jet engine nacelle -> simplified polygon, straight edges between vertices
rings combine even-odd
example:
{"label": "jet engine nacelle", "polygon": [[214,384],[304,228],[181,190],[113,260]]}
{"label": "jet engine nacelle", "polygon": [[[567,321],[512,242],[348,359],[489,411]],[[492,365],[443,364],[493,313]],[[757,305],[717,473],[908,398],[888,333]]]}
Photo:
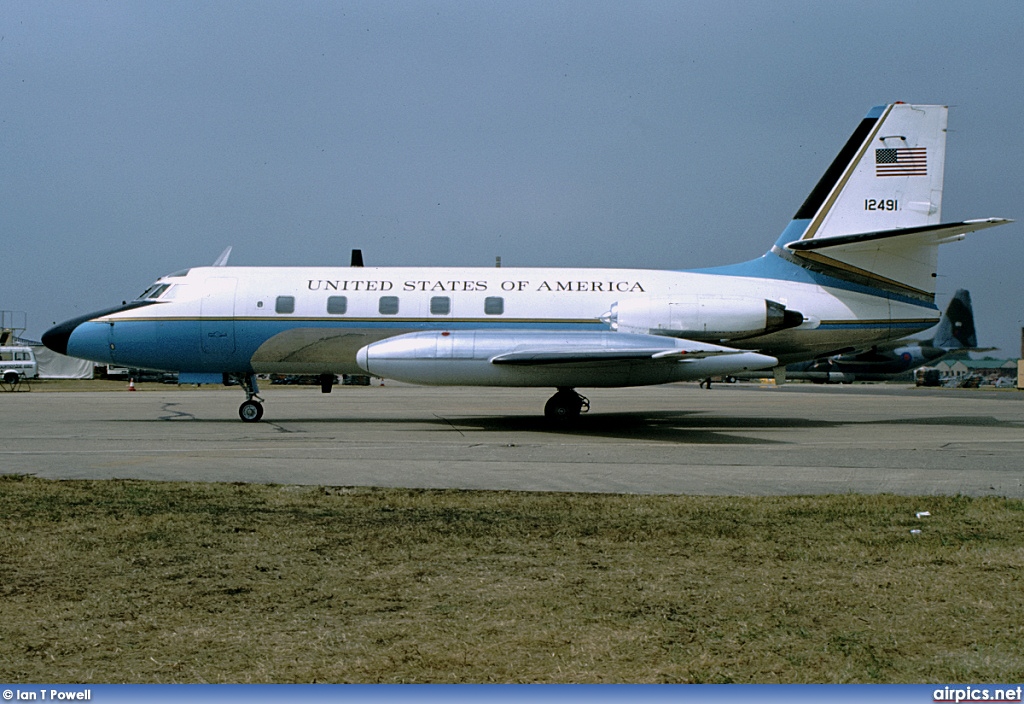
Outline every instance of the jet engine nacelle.
{"label": "jet engine nacelle", "polygon": [[650,334],[704,341],[723,341],[747,338],[798,326],[805,322],[802,314],[788,309],[781,303],[760,298],[704,294],[694,294],[666,297],[634,298],[616,302],[602,319],[618,332]]}

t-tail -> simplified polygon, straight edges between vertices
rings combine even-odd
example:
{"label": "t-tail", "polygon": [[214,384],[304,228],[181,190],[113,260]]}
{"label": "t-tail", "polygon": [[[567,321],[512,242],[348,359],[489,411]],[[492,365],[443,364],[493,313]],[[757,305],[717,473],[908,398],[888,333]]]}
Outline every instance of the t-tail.
{"label": "t-tail", "polygon": [[872,290],[878,290],[933,306],[938,245],[961,239],[966,233],[1011,221],[995,218],[941,224],[947,114],[947,106],[896,103],[871,109],[795,215],[770,252],[804,268]]}

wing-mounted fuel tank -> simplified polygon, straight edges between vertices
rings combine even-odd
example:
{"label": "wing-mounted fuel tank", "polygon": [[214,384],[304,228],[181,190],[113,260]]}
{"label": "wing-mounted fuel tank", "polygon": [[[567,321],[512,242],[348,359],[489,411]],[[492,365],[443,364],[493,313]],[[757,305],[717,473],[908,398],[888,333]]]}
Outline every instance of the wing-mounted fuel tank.
{"label": "wing-mounted fuel tank", "polygon": [[748,338],[799,326],[804,322],[804,316],[799,312],[787,309],[783,304],[761,298],[706,294],[692,294],[666,297],[642,297],[626,299],[613,304],[602,320],[610,325],[611,329],[620,332],[650,334],[695,340],[720,342]]}
{"label": "wing-mounted fuel tank", "polygon": [[417,384],[556,387],[612,387],[669,383],[774,366],[778,359],[767,355],[689,340],[601,331],[472,331],[455,330],[413,332],[377,341],[360,349],[356,354],[357,364],[369,374]]}

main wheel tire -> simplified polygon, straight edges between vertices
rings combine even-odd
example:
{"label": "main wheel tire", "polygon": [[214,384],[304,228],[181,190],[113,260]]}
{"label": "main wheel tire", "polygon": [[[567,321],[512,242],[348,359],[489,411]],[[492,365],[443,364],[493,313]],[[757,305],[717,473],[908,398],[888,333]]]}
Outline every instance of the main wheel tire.
{"label": "main wheel tire", "polygon": [[579,417],[582,406],[582,401],[578,394],[574,393],[560,393],[556,394],[548,400],[545,406],[545,416],[549,419],[559,422],[568,422]]}
{"label": "main wheel tire", "polygon": [[6,371],[3,375],[3,379],[4,383],[12,386],[18,383],[20,376],[16,371]]}
{"label": "main wheel tire", "polygon": [[241,404],[239,408],[239,416],[243,422],[258,422],[263,416],[264,410],[262,405],[258,402],[250,400]]}

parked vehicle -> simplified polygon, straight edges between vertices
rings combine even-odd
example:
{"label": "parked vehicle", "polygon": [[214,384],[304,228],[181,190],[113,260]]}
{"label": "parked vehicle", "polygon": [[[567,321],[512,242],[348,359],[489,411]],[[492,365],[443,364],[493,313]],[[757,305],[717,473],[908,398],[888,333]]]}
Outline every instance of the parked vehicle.
{"label": "parked vehicle", "polygon": [[1,346],[0,351],[0,378],[6,386],[13,387],[25,379],[34,379],[38,377],[38,364],[32,348],[27,346]]}

